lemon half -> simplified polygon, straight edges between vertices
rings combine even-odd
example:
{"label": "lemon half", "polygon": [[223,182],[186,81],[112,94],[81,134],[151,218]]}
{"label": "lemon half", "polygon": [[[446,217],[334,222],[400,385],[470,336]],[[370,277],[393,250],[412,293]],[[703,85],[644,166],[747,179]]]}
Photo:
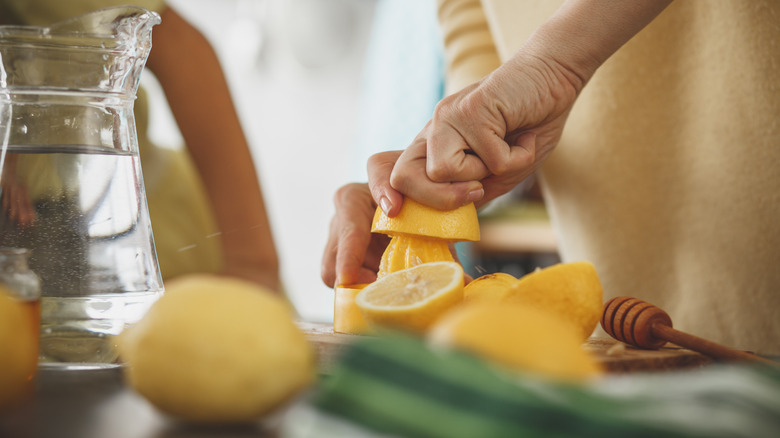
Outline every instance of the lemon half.
{"label": "lemon half", "polygon": [[366,286],[356,297],[355,303],[371,327],[390,327],[417,332],[423,332],[441,315],[462,301],[464,280],[462,267],[458,263],[445,261],[426,263],[391,273]]}

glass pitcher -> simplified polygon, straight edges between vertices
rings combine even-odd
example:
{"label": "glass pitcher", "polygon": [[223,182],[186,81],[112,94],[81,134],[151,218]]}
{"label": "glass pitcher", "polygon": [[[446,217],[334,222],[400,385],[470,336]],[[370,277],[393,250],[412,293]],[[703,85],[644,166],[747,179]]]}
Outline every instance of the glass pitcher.
{"label": "glass pitcher", "polygon": [[133,106],[141,74],[151,47],[151,29],[161,21],[158,14],[139,7],[113,7],[89,13],[48,27],[0,26],[0,246],[30,249],[29,265],[41,279],[40,363],[69,367],[104,367],[117,365],[117,354],[111,339],[127,325],[136,322],[163,292],[140,166]]}

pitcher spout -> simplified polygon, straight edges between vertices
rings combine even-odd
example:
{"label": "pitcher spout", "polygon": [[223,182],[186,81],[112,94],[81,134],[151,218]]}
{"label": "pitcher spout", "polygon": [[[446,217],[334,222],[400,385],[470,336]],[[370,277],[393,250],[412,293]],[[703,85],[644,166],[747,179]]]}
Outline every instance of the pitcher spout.
{"label": "pitcher spout", "polygon": [[105,92],[134,95],[152,45],[151,41],[152,27],[162,22],[158,13],[136,6],[117,6],[94,11],[59,22],[47,27],[25,26],[0,26],[0,71],[4,79],[3,88],[18,89],[40,88]]}
{"label": "pitcher spout", "polygon": [[159,14],[137,6],[117,6],[97,10],[56,23],[47,28],[47,32],[51,35],[80,35],[114,40],[118,45],[148,50],[151,43],[151,28],[161,22]]}
{"label": "pitcher spout", "polygon": [[158,13],[136,6],[119,6],[101,9],[62,21],[53,25],[48,28],[49,35],[78,36],[99,41],[101,48],[115,52],[120,52],[134,63],[134,83],[133,92],[137,89],[140,73],[144,66],[152,45],[151,38],[153,26],[160,24],[161,19]]}

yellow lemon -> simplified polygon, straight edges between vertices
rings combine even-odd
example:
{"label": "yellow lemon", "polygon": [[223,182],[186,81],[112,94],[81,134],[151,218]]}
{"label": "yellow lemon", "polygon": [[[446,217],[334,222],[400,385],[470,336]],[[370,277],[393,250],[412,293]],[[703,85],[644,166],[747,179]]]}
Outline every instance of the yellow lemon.
{"label": "yellow lemon", "polygon": [[454,348],[470,352],[502,366],[521,372],[533,373],[553,379],[578,381],[599,375],[601,370],[597,362],[583,349],[578,328],[557,316],[535,308],[496,302],[481,302],[458,307],[445,315],[429,329],[428,338],[431,344],[447,348]]}
{"label": "yellow lemon", "polygon": [[449,246],[452,242],[468,240],[479,240],[480,233],[476,209],[472,203],[453,210],[445,211],[435,209],[406,198],[398,215],[390,219],[380,208],[376,209],[372,225],[372,232],[387,234],[392,238],[382,257],[377,277],[380,278],[390,273],[428,262],[441,261],[454,261]]}
{"label": "yellow lemon", "polygon": [[38,359],[39,308],[38,301],[26,301],[18,299],[9,291],[4,286],[0,285],[0,408],[19,401],[30,393],[32,389],[32,383],[36,370]]}
{"label": "yellow lemon", "polygon": [[138,324],[124,331],[118,339],[119,353],[128,362],[127,377],[133,387],[159,409],[175,417],[191,421],[220,422],[249,421],[269,412],[291,398],[312,382],[314,374],[314,356],[309,344],[294,322],[291,310],[283,299],[256,284],[232,278],[207,275],[190,275],[170,282],[163,297],[156,302]]}
{"label": "yellow lemon", "polygon": [[440,316],[463,300],[463,270],[457,262],[432,262],[419,265],[389,274],[365,287],[357,296],[355,303],[371,327],[389,327],[407,330],[414,332],[423,332]]}
{"label": "yellow lemon", "polygon": [[602,316],[603,308],[603,290],[595,267],[590,262],[575,262],[571,263],[562,263],[532,272],[518,279],[512,290],[508,291],[503,301],[507,303],[512,303],[539,308],[558,315],[578,327],[581,341],[585,340],[592,334]]}
{"label": "yellow lemon", "polygon": [[381,258],[379,270],[377,276],[380,278],[390,273],[425,263],[437,261],[454,261],[448,242],[440,239],[429,238],[410,235],[401,234],[393,236]]}
{"label": "yellow lemon", "polygon": [[372,226],[372,231],[390,235],[405,234],[446,240],[451,242],[467,240],[472,241],[480,240],[480,233],[476,209],[474,204],[468,204],[453,210],[443,211],[421,204],[407,197],[404,201],[399,214],[391,218],[385,215],[380,208],[376,210]]}
{"label": "yellow lemon", "polygon": [[464,291],[464,302],[468,303],[488,300],[499,301],[504,298],[517,282],[517,278],[507,273],[497,272],[483,275],[475,279],[465,286]]}
{"label": "yellow lemon", "polygon": [[362,334],[369,331],[368,325],[355,302],[355,297],[367,284],[356,284],[358,285],[340,286],[335,287],[334,312],[334,319],[333,328],[334,332],[350,334]]}

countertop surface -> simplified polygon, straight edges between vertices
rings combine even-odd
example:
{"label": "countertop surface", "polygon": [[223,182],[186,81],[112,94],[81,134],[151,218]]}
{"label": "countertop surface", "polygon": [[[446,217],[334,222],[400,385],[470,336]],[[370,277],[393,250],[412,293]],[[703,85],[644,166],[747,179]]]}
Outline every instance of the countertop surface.
{"label": "countertop surface", "polygon": [[119,367],[99,369],[73,369],[69,370],[41,367],[37,373],[34,395],[25,402],[0,414],[0,438],[188,438],[192,437],[203,438],[219,437],[232,438],[257,437],[277,437],[276,426],[260,422],[242,425],[221,426],[187,425],[168,418],[125,384]]}
{"label": "countertop surface", "polygon": [[[307,405],[302,397],[268,418],[247,424],[226,426],[184,424],[164,415],[124,382],[121,367],[93,369],[63,369],[41,366],[36,377],[34,394],[25,402],[0,414],[0,438],[210,438],[279,437],[290,412]],[[703,366],[711,361],[705,357],[685,349],[671,348],[654,351],[614,348],[614,342],[590,340],[586,345],[612,373],[651,371],[662,371]],[[321,373],[327,374],[342,349],[355,339],[354,335],[335,334],[328,324],[300,324],[317,353]]]}

